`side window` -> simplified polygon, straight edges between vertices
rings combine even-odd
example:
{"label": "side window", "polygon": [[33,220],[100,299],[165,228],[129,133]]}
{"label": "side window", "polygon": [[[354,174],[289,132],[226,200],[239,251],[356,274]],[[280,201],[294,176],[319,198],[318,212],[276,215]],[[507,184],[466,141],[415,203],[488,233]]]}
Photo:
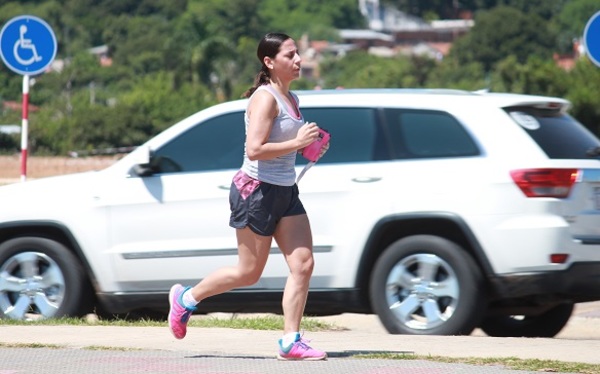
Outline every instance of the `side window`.
{"label": "side window", "polygon": [[159,163],[159,167],[162,172],[195,172],[238,168],[242,165],[245,135],[243,112],[236,112],[215,117],[198,124],[154,152],[154,157]]}
{"label": "side window", "polygon": [[[375,110],[370,108],[300,108],[305,120],[309,122],[315,122],[331,134],[331,146],[327,153],[319,162],[320,164],[329,163],[368,162],[375,160],[390,159],[376,121]],[[298,157],[298,164],[307,163],[304,158]]]}
{"label": "side window", "polygon": [[395,159],[413,158],[427,158],[450,157],[472,156],[480,154],[479,149],[469,134],[455,118],[446,112],[437,111],[389,109],[385,112]]}

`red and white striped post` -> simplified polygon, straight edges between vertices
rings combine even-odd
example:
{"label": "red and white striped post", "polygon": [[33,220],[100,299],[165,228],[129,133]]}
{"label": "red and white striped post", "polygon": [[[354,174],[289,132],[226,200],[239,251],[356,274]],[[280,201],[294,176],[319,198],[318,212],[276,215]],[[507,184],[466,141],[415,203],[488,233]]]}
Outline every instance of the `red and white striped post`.
{"label": "red and white striped post", "polygon": [[22,182],[26,181],[27,167],[28,139],[28,120],[29,98],[29,75],[23,75],[22,108],[22,117],[21,140],[21,180]]}
{"label": "red and white striped post", "polygon": [[23,75],[23,86],[21,142],[21,180],[26,181],[28,144],[28,122],[30,77],[45,72],[53,61],[57,52],[57,42],[53,30],[44,20],[32,15],[21,15],[11,19],[0,29],[0,58],[8,68],[18,74]]}

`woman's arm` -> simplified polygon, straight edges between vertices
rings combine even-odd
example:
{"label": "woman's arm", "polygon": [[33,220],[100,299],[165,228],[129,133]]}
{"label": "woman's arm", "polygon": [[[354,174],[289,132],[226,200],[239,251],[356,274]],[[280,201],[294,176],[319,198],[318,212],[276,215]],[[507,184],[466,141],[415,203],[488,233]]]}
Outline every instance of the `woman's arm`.
{"label": "woman's arm", "polygon": [[306,124],[300,128],[295,139],[277,143],[269,143],[268,141],[274,118],[277,116],[279,110],[275,98],[268,92],[262,91],[255,94],[252,98],[248,108],[249,124],[246,137],[246,152],[250,160],[261,160],[272,159],[277,157],[304,148],[318,137],[318,126],[314,123]]}

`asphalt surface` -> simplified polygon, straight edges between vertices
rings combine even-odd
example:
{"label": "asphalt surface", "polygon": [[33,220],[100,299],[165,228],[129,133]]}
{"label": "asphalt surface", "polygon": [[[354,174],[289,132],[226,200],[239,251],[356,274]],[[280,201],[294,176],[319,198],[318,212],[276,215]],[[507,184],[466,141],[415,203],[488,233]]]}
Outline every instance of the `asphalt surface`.
{"label": "asphalt surface", "polygon": [[276,342],[280,335],[278,331],[239,330],[216,328],[189,328],[185,340],[174,340],[166,327],[68,326],[0,326],[0,374],[151,373],[233,373],[237,374],[304,373],[363,373],[367,374],[426,373],[525,373],[496,366],[480,366],[460,364],[449,364],[419,359],[393,360],[358,358],[358,354],[388,352],[419,356],[470,357],[509,357],[600,364],[600,303],[591,303],[577,308],[575,315],[560,335],[551,339],[493,338],[476,331],[472,336],[412,336],[387,334],[375,316],[345,315],[320,318],[346,329],[341,331],[313,332],[306,334],[312,345],[328,352],[329,358],[327,362],[281,362],[276,360]]}

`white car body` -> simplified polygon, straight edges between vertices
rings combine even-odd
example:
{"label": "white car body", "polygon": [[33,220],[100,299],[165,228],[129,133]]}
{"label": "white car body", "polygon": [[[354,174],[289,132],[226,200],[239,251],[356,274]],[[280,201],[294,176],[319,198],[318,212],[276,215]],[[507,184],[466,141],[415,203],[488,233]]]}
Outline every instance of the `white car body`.
{"label": "white car body", "polygon": [[[431,111],[450,116],[461,124],[480,152],[472,157],[432,157],[379,160],[375,162],[327,162],[328,155],[308,171],[299,184],[301,198],[311,221],[316,265],[311,283],[311,295],[350,295],[332,299],[329,308],[325,299],[306,307],[314,314],[349,311],[372,312],[373,300],[365,302],[373,266],[382,250],[374,243],[392,243],[383,227],[393,224],[410,231],[404,220],[413,222],[416,235],[431,234],[415,220],[427,217],[463,230],[460,241],[453,233],[446,239],[473,244],[469,251],[489,289],[487,310],[507,308],[514,315],[524,303],[513,301],[533,296],[553,300],[547,304],[533,303],[534,315],[559,304],[600,299],[600,292],[565,290],[566,294],[552,294],[553,286],[536,286],[510,296],[514,284],[503,279],[541,279],[570,270],[574,264],[586,264],[600,271],[600,163],[597,158],[553,159],[524,131],[529,117],[519,126],[505,108],[521,107],[565,112],[570,104],[563,99],[522,95],[474,93],[447,91],[375,90],[344,90],[299,93],[301,110],[331,108],[341,111],[364,108],[395,108],[412,113]],[[237,100],[202,110],[167,129],[105,170],[38,180],[0,188],[0,241],[18,236],[39,235],[39,229],[29,233],[26,227],[53,226],[41,236],[52,238],[52,232],[59,231],[69,239],[61,241],[79,258],[100,301],[110,313],[126,313],[148,297],[153,300],[144,305],[156,309],[161,296],[167,307],[166,294],[173,283],[193,284],[221,266],[235,264],[237,251],[234,229],[229,227],[229,189],[236,167],[200,172],[164,172],[136,173],[136,166],[147,164],[149,155],[196,125],[228,113],[243,113],[247,100]],[[567,197],[526,197],[511,176],[511,171],[522,169],[562,169],[577,169],[577,179]],[[251,297],[272,293],[280,295],[289,271],[275,245],[260,281],[252,287],[234,291]],[[222,304],[220,298],[213,310],[277,310],[276,304],[248,306]],[[420,325],[413,330],[417,333],[455,333],[463,330],[434,330]],[[340,130],[332,133],[330,153],[339,145],[336,141],[347,135]],[[599,284],[597,279],[580,279],[592,288]],[[551,261],[551,255],[566,255],[559,261]],[[395,239],[410,235],[405,231]],[[324,129],[333,124],[319,123]],[[495,300],[501,305],[493,309]]]}

